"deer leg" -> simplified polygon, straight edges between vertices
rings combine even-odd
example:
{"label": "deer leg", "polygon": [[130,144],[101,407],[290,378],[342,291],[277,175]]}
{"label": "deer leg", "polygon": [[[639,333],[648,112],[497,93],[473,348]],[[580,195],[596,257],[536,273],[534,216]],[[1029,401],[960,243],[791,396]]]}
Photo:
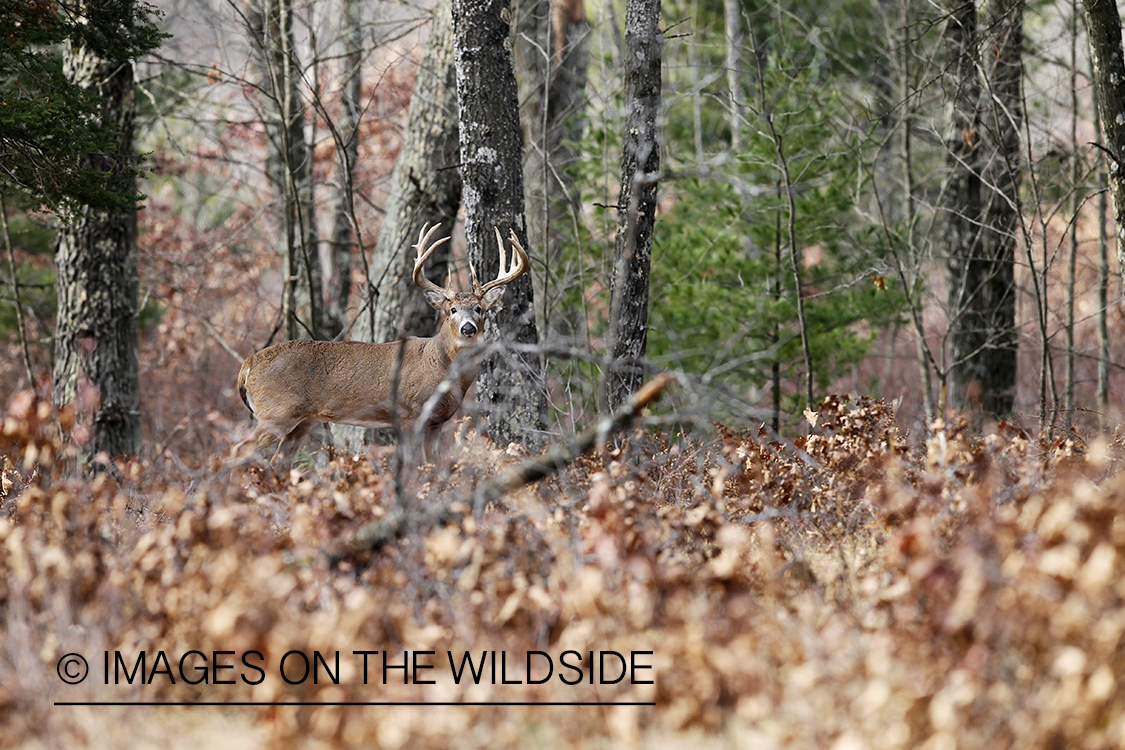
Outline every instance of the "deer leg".
{"label": "deer leg", "polygon": [[442,425],[440,424],[430,424],[425,427],[423,435],[422,452],[424,463],[436,463],[438,452]]}
{"label": "deer leg", "polygon": [[258,449],[264,453],[273,445],[274,450],[269,462],[272,466],[282,453],[288,453],[296,448],[312,427],[316,424],[315,420],[298,421],[279,424],[259,421],[255,438]]}

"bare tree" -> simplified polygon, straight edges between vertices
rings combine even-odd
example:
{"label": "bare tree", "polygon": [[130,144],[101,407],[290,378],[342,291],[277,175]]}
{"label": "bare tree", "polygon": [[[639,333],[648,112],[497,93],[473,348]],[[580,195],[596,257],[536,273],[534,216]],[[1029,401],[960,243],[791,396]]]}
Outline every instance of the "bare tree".
{"label": "bare tree", "polygon": [[358,0],[343,0],[343,14],[345,18],[344,43],[345,51],[340,60],[342,86],[340,94],[340,110],[336,125],[340,138],[338,184],[329,253],[332,284],[328,294],[326,316],[332,335],[337,335],[345,328],[348,302],[351,292],[355,233],[352,224],[354,214],[354,176],[359,154],[359,130],[362,108],[362,73],[364,28],[362,22],[362,3]]}
{"label": "bare tree", "polygon": [[609,327],[609,363],[605,378],[605,399],[609,409],[615,409],[642,385],[644,376],[643,362],[647,344],[649,276],[660,164],[658,133],[661,101],[661,74],[663,39],[659,26],[661,5],[658,0],[629,0],[626,7],[625,54],[625,99],[627,111],[622,158],[622,173],[614,256]]}
{"label": "bare tree", "polygon": [[300,91],[302,70],[295,42],[293,1],[289,0],[251,0],[247,15],[254,56],[260,69],[259,91],[264,97],[263,118],[267,136],[267,173],[284,207],[282,219],[285,240],[282,267],[284,280],[282,306],[283,326],[286,339],[324,338],[323,274],[317,247],[312,197],[312,153],[306,138],[305,108]]}
{"label": "bare tree", "polygon": [[541,251],[543,270],[533,278],[535,295],[541,309],[538,321],[544,332],[556,323],[551,304],[560,291],[552,288],[552,279],[559,275],[563,248],[574,236],[572,229],[579,210],[578,191],[568,170],[579,158],[576,144],[583,134],[590,26],[586,18],[584,0],[519,0],[514,4],[517,34],[514,51],[525,135],[525,176],[529,241]]}

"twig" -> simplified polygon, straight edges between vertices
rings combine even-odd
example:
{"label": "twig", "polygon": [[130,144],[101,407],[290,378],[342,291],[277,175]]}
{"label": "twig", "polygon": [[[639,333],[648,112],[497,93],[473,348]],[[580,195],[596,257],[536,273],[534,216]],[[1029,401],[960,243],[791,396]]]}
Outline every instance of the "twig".
{"label": "twig", "polygon": [[2,220],[3,235],[6,248],[17,318],[17,327],[25,371],[29,386],[33,391],[36,386],[29,350],[22,302],[20,294],[20,284],[18,278],[18,270],[15,263],[14,252],[10,234],[5,202],[1,193],[0,195],[0,220]]}
{"label": "twig", "polygon": [[327,552],[329,565],[333,566],[358,553],[377,550],[403,536],[420,532],[464,517],[470,513],[479,514],[487,505],[518,489],[557,472],[594,447],[605,444],[611,436],[628,427],[647,405],[659,397],[675,378],[667,373],[662,373],[631,395],[619,409],[582,432],[570,443],[559,445],[544,454],[505,471],[494,479],[479,485],[471,498],[463,496],[429,511],[421,510],[411,513],[398,503],[382,519],[362,525],[345,541]]}

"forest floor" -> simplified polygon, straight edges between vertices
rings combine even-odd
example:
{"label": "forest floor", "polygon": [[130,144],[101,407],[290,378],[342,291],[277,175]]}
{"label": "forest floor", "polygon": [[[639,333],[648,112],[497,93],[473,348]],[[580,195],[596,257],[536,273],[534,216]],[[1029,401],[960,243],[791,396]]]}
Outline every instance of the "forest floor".
{"label": "forest floor", "polygon": [[[392,448],[300,461],[281,473],[230,450],[196,470],[167,454],[86,480],[75,475],[71,446],[58,438],[59,417],[27,392],[10,400],[0,438],[0,747],[134,748],[541,747],[1110,748],[1125,746],[1125,554],[1125,445],[1113,438],[1035,438],[1003,423],[983,438],[956,424],[935,424],[925,444],[909,442],[882,401],[828,399],[810,416],[809,434],[792,442],[720,428],[705,442],[637,430],[617,448],[587,454],[555,474],[471,513],[473,487],[526,459],[518,450],[500,451],[459,423],[446,466],[405,471],[395,493]],[[396,513],[421,520],[397,541],[332,558],[365,523]],[[440,505],[450,510],[437,524],[424,512]]]}

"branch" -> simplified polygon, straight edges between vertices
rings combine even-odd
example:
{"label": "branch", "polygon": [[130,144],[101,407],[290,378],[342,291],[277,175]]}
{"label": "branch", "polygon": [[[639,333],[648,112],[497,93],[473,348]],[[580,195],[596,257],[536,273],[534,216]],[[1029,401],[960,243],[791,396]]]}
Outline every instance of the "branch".
{"label": "branch", "polygon": [[508,469],[492,480],[479,485],[471,498],[463,496],[431,510],[411,513],[401,504],[396,504],[388,514],[381,519],[364,524],[342,543],[327,552],[328,564],[333,567],[349,557],[365,551],[375,551],[401,537],[425,531],[471,514],[479,515],[488,504],[522,487],[554,474],[594,447],[604,445],[611,436],[627,428],[649,403],[658,398],[674,379],[669,373],[662,373],[631,395],[619,409],[582,432],[570,443],[559,445],[542,455]]}

